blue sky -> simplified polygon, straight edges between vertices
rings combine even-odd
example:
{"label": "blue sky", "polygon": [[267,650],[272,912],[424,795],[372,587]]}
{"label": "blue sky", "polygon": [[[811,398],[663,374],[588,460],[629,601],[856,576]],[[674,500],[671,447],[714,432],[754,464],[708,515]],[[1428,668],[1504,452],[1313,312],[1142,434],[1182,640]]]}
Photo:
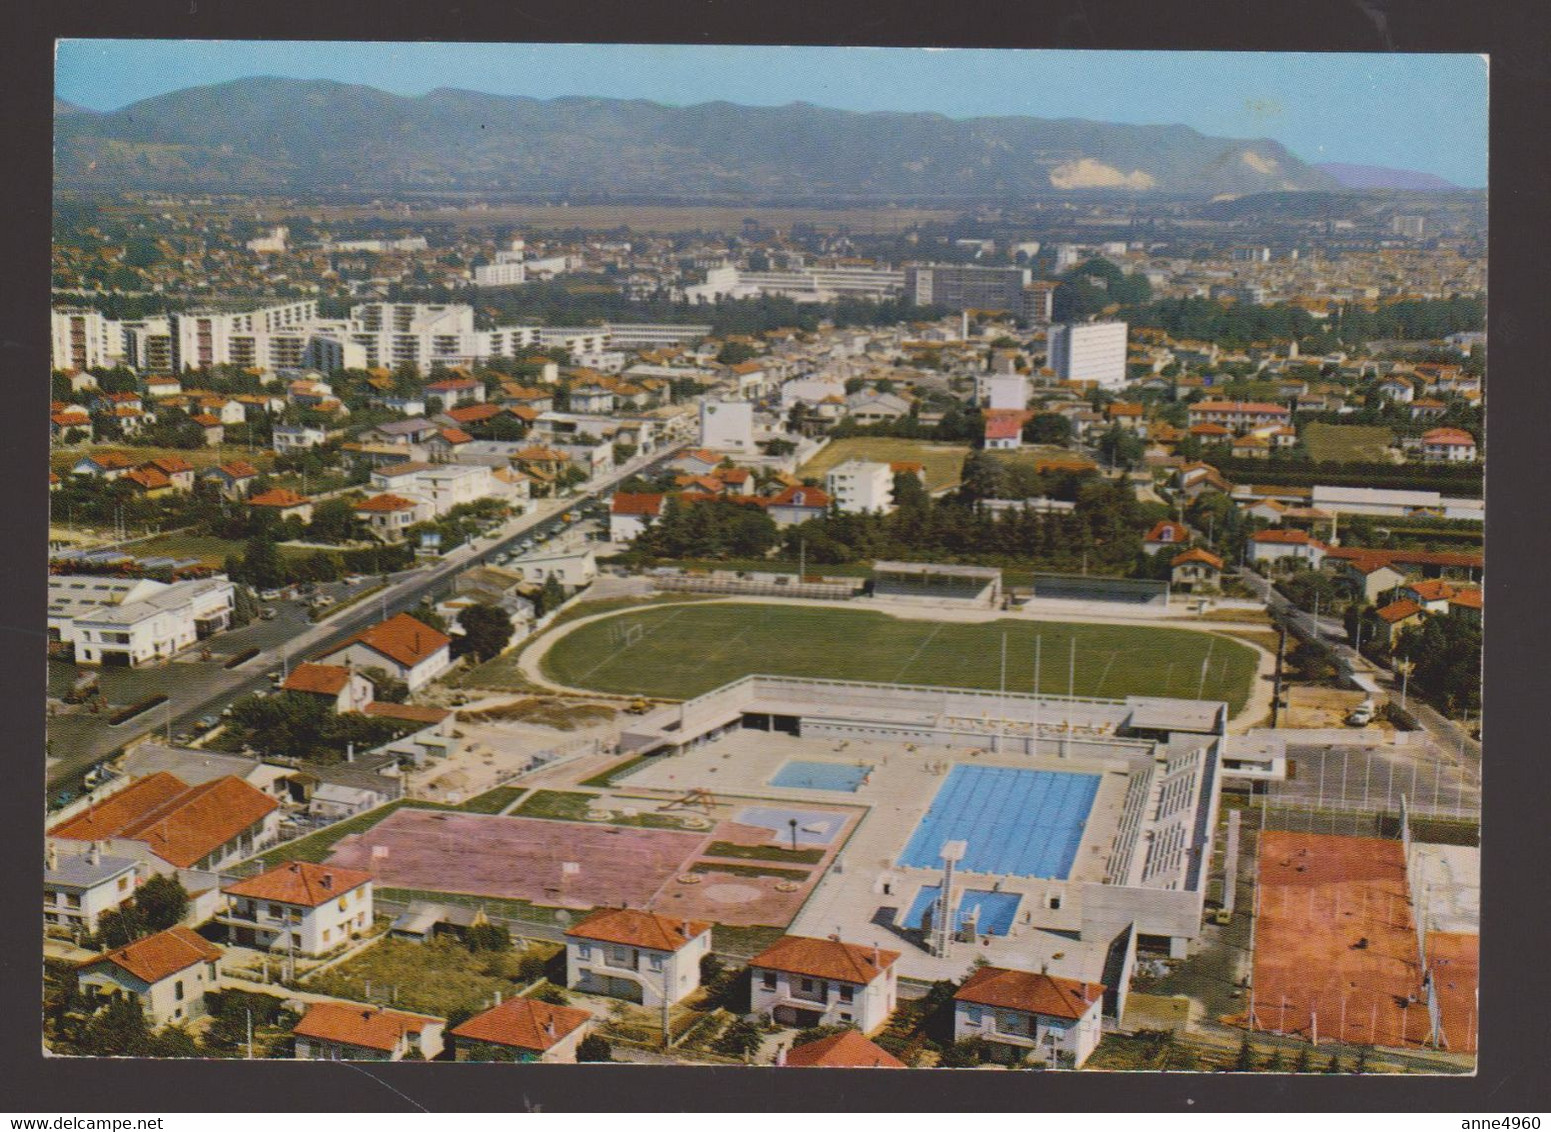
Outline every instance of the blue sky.
{"label": "blue sky", "polygon": [[1487,165],[1487,63],[1475,55],[1321,54],[881,49],[862,48],[106,40],[61,41],[55,62],[57,96],[96,110],[110,110],[170,90],[258,75],[335,79],[413,96],[441,86],[545,98],[568,95],[645,99],[679,105],[716,100],[769,106],[801,101],[850,110],[934,111],[954,118],[1017,114],[1151,124],[1184,124],[1210,135],[1277,139],[1305,161],[1383,165],[1429,172],[1470,188],[1485,185]]}

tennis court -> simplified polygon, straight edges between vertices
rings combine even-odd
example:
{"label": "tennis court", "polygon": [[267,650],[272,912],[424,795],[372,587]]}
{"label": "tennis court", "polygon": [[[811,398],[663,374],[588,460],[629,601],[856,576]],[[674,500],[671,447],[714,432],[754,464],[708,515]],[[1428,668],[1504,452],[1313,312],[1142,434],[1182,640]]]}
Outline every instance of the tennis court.
{"label": "tennis court", "polygon": [[[961,892],[954,925],[956,931],[973,915],[976,921],[976,930],[981,935],[1004,936],[1008,934],[1022,898],[1018,893],[971,889]],[[904,927],[918,929],[923,927],[928,912],[938,897],[941,886],[934,885],[920,887],[905,918]]]}
{"label": "tennis court", "polygon": [[795,760],[786,763],[770,781],[771,786],[791,788],[855,792],[871,772],[873,768],[867,765]]}
{"label": "tennis court", "polygon": [[899,861],[904,867],[939,868],[942,845],[951,840],[967,841],[967,851],[959,866],[969,872],[1057,879],[1065,879],[1071,870],[1100,782],[1100,775],[959,764],[955,766],[916,828]]}

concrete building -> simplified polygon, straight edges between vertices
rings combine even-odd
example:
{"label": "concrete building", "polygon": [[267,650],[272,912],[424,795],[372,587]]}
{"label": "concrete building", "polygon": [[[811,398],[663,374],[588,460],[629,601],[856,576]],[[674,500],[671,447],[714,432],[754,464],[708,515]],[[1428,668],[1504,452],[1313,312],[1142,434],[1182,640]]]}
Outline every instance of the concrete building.
{"label": "concrete building", "polygon": [[1031,270],[1021,267],[999,267],[958,264],[910,264],[904,268],[904,289],[906,295],[914,304],[943,306],[956,311],[968,309],[999,310],[1019,314],[1023,309],[1025,288],[1031,281]]}
{"label": "concrete building", "polygon": [[1100,388],[1114,389],[1122,387],[1128,382],[1127,363],[1127,324],[1120,322],[1097,322],[1060,324],[1049,327],[1047,343],[1047,364],[1061,381],[1089,381],[1097,383]]}
{"label": "concrete building", "polygon": [[504,568],[520,576],[523,582],[540,585],[552,576],[569,589],[576,589],[591,584],[597,577],[596,555],[591,547],[585,547],[578,550],[566,550],[532,553],[507,563]]}
{"label": "concrete building", "polygon": [[445,1021],[435,1017],[346,1002],[315,1002],[310,1005],[294,1029],[294,1059],[301,1060],[397,1061],[412,1055],[430,1061],[442,1053]]}
{"label": "concrete building", "polygon": [[787,935],[749,961],[751,980],[751,1012],[770,1018],[775,1024],[803,1028],[836,1025],[853,1025],[864,1034],[871,1034],[885,1025],[897,1002],[896,963],[900,952],[830,940]]}
{"label": "concrete building", "polygon": [[830,267],[810,267],[792,271],[753,271],[731,266],[714,267],[708,270],[705,282],[684,288],[685,298],[691,302],[714,302],[720,299],[739,299],[767,295],[789,298],[799,302],[826,302],[845,297],[879,300],[897,296],[905,286],[905,273],[897,270],[857,265]]}
{"label": "concrete building", "polygon": [[372,877],[368,872],[303,861],[290,861],[257,876],[222,886],[229,903],[217,920],[227,928],[233,944],[315,957],[333,951],[371,927],[373,910]]}
{"label": "concrete building", "polygon": [[566,931],[567,986],[582,992],[618,997],[650,1007],[681,1000],[700,986],[700,960],[711,951],[711,923],[679,919],[628,908],[610,909],[597,911]]}
{"label": "concrete building", "polygon": [[1021,373],[983,375],[977,378],[977,394],[983,408],[994,410],[1023,411],[1028,407],[1029,393],[1029,379]]}
{"label": "concrete building", "polygon": [[717,452],[754,453],[753,424],[753,403],[745,401],[723,401],[706,399],[701,402],[699,412],[699,446]]}
{"label": "concrete building", "polygon": [[79,991],[101,1005],[114,998],[125,998],[141,1007],[151,1028],[181,1024],[206,1015],[205,994],[219,989],[218,965],[223,951],[183,926],[175,926],[110,952],[83,965],[76,974]]}
{"label": "concrete building", "polygon": [[48,626],[50,639],[74,644],[77,664],[135,667],[148,662],[171,657],[229,626],[235,598],[233,583],[221,576],[166,584],[147,579],[120,579],[86,575],[56,575],[49,578]]}
{"label": "concrete building", "polygon": [[888,463],[851,459],[833,468],[827,473],[825,485],[827,494],[840,511],[853,514],[888,513],[894,509],[893,492],[893,473]]}
{"label": "concrete building", "polygon": [[1034,1060],[1050,1067],[1080,1068],[1100,1042],[1102,1021],[1101,1016],[1105,986],[1052,976],[987,966],[976,970],[954,995],[954,1040],[977,1037],[989,1043],[994,1059],[1017,1063]]}

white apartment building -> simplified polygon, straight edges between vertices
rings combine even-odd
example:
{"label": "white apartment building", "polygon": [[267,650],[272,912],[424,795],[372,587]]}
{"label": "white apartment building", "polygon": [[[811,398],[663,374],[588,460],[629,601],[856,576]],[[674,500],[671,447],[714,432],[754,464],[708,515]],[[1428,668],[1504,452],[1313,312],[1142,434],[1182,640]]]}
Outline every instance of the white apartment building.
{"label": "white apartment building", "polygon": [[234,945],[292,952],[306,956],[320,956],[342,945],[371,927],[373,910],[372,876],[364,871],[293,860],[265,873],[221,888],[230,901],[217,920],[227,927]]}
{"label": "white apartment building", "polygon": [[1120,322],[1077,323],[1050,326],[1047,339],[1048,353],[1047,363],[1061,381],[1094,381],[1102,388],[1118,388],[1127,384],[1127,324]]}
{"label": "white apartment building", "polygon": [[1020,374],[993,374],[977,376],[977,395],[983,407],[992,410],[1023,410],[1028,407],[1029,393],[1028,377]]}
{"label": "white apartment building", "polygon": [[978,1037],[989,1043],[994,1058],[1015,1063],[1034,1061],[1052,1067],[1080,1068],[1100,1042],[1105,986],[1047,975],[987,966],[977,969],[954,995],[954,1040]]}
{"label": "white apartment building", "polygon": [[606,323],[605,327],[610,345],[622,349],[638,350],[687,344],[709,337],[713,328],[708,324],[640,324]]}
{"label": "white apartment building", "polygon": [[751,1010],[780,1025],[801,1027],[853,1025],[864,1034],[873,1033],[886,1023],[897,1001],[896,962],[900,953],[828,939],[786,936],[749,961],[751,976]]}
{"label": "white apartment building", "polygon": [[851,459],[835,467],[826,475],[826,492],[842,512],[857,514],[890,512],[894,509],[893,492],[893,471],[888,463]]}
{"label": "white apartment building", "polygon": [[898,296],[905,287],[905,273],[899,270],[858,266],[805,268],[794,271],[751,271],[732,266],[709,268],[705,283],[685,287],[685,298],[691,302],[715,302],[723,298],[737,299],[770,295],[789,298],[799,302],[824,302],[846,297],[879,300]]}
{"label": "white apartment building", "polygon": [[153,659],[168,658],[229,626],[235,598],[233,584],[223,576],[166,584],[147,579],[120,579],[83,575],[57,575],[49,578],[48,628],[51,640],[74,643],[77,663],[113,666],[137,666]]}
{"label": "white apartment building", "polygon": [[676,919],[630,908],[608,908],[595,913],[566,931],[567,986],[582,992],[617,997],[652,1007],[681,1000],[700,986],[700,960],[711,951],[711,923]]}
{"label": "white apartment building", "polygon": [[51,356],[53,369],[78,372],[94,368],[110,368],[124,361],[124,344],[123,324],[105,317],[100,311],[83,309],[51,310]]}
{"label": "white apartment building", "polygon": [[718,452],[754,453],[755,449],[753,437],[753,424],[754,404],[744,401],[723,401],[706,399],[700,402],[699,419],[700,446]]}
{"label": "white apartment building", "polygon": [[514,262],[499,262],[474,268],[474,285],[481,287],[491,287],[521,285],[527,282],[527,271],[526,264],[520,261]]}
{"label": "white apartment building", "polygon": [[96,931],[99,919],[103,913],[114,910],[133,898],[140,872],[139,861],[129,856],[106,856],[94,841],[82,852],[60,853],[57,843],[50,841],[46,848],[43,913],[45,925],[68,930],[73,934],[86,935]]}

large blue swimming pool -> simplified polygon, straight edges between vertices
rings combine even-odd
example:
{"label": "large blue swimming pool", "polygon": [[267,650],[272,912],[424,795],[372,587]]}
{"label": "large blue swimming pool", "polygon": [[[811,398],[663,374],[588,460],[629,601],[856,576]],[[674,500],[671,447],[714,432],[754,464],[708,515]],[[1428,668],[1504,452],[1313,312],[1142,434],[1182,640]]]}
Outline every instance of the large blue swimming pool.
{"label": "large blue swimming pool", "polygon": [[1101,778],[1097,775],[960,764],[953,768],[901,855],[900,865],[925,868],[941,868],[940,850],[947,840],[965,840],[968,848],[959,868],[979,873],[1062,879],[1069,875]]}
{"label": "large blue swimming pool", "polygon": [[[1009,932],[1021,900],[1021,894],[970,889],[960,893],[958,910],[954,926],[955,930],[961,927],[972,911],[977,912],[977,931],[983,935],[1005,936]],[[903,926],[910,928],[921,928],[927,913],[939,894],[940,886],[922,886],[908,910]]]}
{"label": "large blue swimming pool", "polygon": [[872,769],[870,765],[794,760],[786,763],[770,781],[770,785],[780,787],[855,792]]}

